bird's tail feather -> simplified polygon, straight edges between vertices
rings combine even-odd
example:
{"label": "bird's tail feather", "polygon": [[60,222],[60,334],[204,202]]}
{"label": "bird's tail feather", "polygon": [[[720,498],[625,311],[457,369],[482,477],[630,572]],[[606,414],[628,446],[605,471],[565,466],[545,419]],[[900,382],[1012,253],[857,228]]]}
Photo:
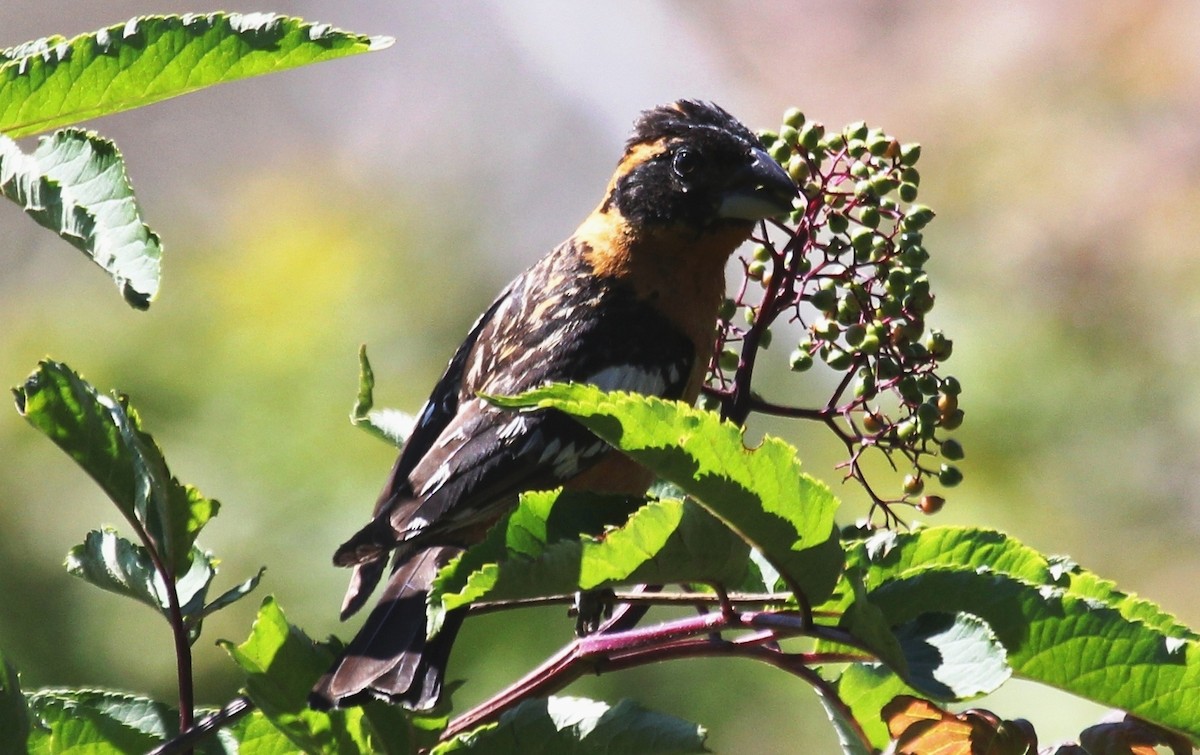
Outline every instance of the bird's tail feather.
{"label": "bird's tail feather", "polygon": [[[371,698],[378,698],[416,710],[426,710],[434,706],[440,697],[445,667],[453,641],[463,618],[461,610],[448,613],[440,631],[433,639],[426,640],[426,598],[436,572],[461,550],[453,547],[433,547],[415,552],[396,567],[381,598],[356,636],[310,693],[309,703],[313,708],[326,709],[359,704]],[[374,562],[363,567],[375,570],[374,580],[378,581],[380,568],[375,569]]]}

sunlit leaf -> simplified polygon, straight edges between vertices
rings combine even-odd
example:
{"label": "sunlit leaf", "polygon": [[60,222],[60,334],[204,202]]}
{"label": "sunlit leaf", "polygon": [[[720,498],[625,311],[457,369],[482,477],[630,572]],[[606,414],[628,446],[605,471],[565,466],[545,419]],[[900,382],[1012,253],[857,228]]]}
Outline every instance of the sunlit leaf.
{"label": "sunlit leaf", "polygon": [[414,426],[415,420],[410,414],[394,409],[373,410],[374,373],[367,356],[365,343],[359,350],[359,387],[355,403],[351,413],[351,423],[398,447],[403,446]]}
{"label": "sunlit leaf", "polygon": [[777,438],[767,437],[755,450],[745,447],[740,428],[712,414],[678,403],[622,392],[607,393],[585,384],[561,384],[541,388],[513,398],[491,398],[497,405],[513,408],[548,407],[567,413],[603,439],[672,484],[676,484],[747,541],[815,603],[828,598],[844,563],[836,542],[833,516],[838,503],[826,485],[801,472],[795,449]]}
{"label": "sunlit leaf", "polygon": [[706,734],[702,727],[671,716],[646,710],[633,701],[624,700],[611,707],[604,702],[572,697],[551,697],[543,700],[528,700],[502,715],[498,722],[459,735],[435,747],[430,755],[445,755],[449,753],[477,753],[491,755],[527,755],[531,753],[554,753],[564,755],[614,755],[618,753],[638,753],[642,755],[658,755],[708,752],[704,745]]}
{"label": "sunlit leaf", "polygon": [[17,408],[29,423],[49,437],[93,478],[133,526],[145,532],[160,551],[168,569],[177,576],[187,572],[198,532],[217,512],[219,504],[173,478],[154,438],[140,429],[137,415],[124,396],[104,396],[63,363],[45,360],[23,385],[14,390]]}
{"label": "sunlit leaf", "polygon": [[29,695],[29,706],[36,722],[29,743],[29,752],[33,755],[48,755],[52,753],[93,752],[146,752],[177,732],[177,713],[165,704],[145,698],[114,692],[95,690],[40,690]]}
{"label": "sunlit leaf", "polygon": [[931,528],[855,543],[847,553],[850,563],[862,570],[871,601],[883,611],[892,626],[900,626],[925,614],[970,614],[983,620],[1007,653],[1007,662],[1016,675],[1063,689],[1108,706],[1124,709],[1159,725],[1184,732],[1200,743],[1200,719],[1193,712],[1200,709],[1200,645],[1194,633],[1152,603],[1119,593],[1108,584],[1075,567],[1065,569],[1001,533],[965,528]]}
{"label": "sunlit leaf", "polygon": [[27,155],[7,136],[0,134],[0,193],[20,205],[36,222],[52,231],[85,254],[112,277],[125,300],[135,308],[146,309],[158,292],[162,251],[159,237],[144,222],[120,153],[112,142],[93,133],[75,129],[64,129],[42,138],[33,153]]}
{"label": "sunlit leaf", "polygon": [[238,646],[226,641],[219,642],[247,675],[246,688],[250,698],[276,727],[304,752],[401,752],[403,743],[384,743],[374,736],[365,717],[363,708],[355,707],[343,710],[319,711],[308,708],[307,697],[317,679],[333,661],[333,653],[312,641],[300,630],[289,623],[273,597],[264,600],[248,638]]}
{"label": "sunlit leaf", "polygon": [[328,26],[269,13],[214,13],[174,16],[144,16],[68,40],[58,37],[35,41],[4,52],[7,62],[0,66],[0,131],[15,138],[141,106],[217,84],[391,46],[391,38],[362,36]]}
{"label": "sunlit leaf", "polygon": [[910,621],[898,626],[895,633],[906,661],[905,680],[923,693],[933,695],[940,699],[967,699],[992,692],[1011,677],[1012,671],[1006,662],[1006,652],[986,622],[969,614],[924,613]]}
{"label": "sunlit leaf", "polygon": [[473,548],[441,575],[437,588],[447,609],[481,599],[498,600],[568,593],[622,584],[692,582],[736,584],[746,579],[748,547],[702,507],[676,500],[659,500],[639,506],[640,500],[623,496],[553,491],[524,494],[517,509],[491,530],[483,543]]}

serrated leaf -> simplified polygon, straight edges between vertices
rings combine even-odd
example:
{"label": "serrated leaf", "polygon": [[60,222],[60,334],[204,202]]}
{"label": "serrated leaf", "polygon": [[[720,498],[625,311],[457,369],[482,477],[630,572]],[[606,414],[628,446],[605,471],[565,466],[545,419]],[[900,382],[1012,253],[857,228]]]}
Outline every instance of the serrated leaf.
{"label": "serrated leaf", "polygon": [[392,751],[373,739],[365,721],[362,707],[324,712],[310,709],[307,704],[307,697],[314,683],[333,661],[332,653],[312,641],[299,629],[289,624],[274,598],[269,596],[263,602],[248,639],[238,645],[223,640],[219,643],[247,675],[246,689],[250,698],[272,723],[303,751],[322,753]]}
{"label": "serrated leaf", "polygon": [[1102,704],[1127,710],[1153,723],[1184,732],[1200,743],[1200,721],[1193,712],[1200,709],[1200,647],[1193,632],[1152,603],[1116,592],[1110,585],[1079,570],[1056,570],[1048,559],[999,532],[966,528],[933,528],[892,535],[890,549],[872,548],[870,541],[856,543],[848,552],[849,562],[862,568],[871,599],[895,627],[927,613],[967,613],[984,619],[1006,651],[1008,664],[1018,676],[1057,687]]}
{"label": "serrated leaf", "polygon": [[611,707],[604,702],[572,697],[551,697],[543,700],[528,700],[502,715],[499,721],[459,735],[435,747],[430,755],[446,755],[450,753],[486,753],[490,755],[613,755],[617,753],[638,753],[642,755],[659,755],[709,752],[704,745],[706,734],[702,727],[672,716],[647,710],[631,700],[624,700]]}
{"label": "serrated leaf", "polygon": [[30,735],[30,722],[29,711],[26,699],[21,689],[18,671],[5,658],[0,650],[0,753],[15,753],[26,752],[28,739]]}
{"label": "serrated leaf", "polygon": [[140,430],[137,415],[124,396],[104,396],[63,363],[45,360],[23,385],[14,390],[17,409],[28,422],[50,438],[92,477],[136,529],[145,530],[173,575],[183,575],[188,570],[196,536],[219,509],[219,503],[202,495],[193,487],[184,485],[171,475],[161,451],[151,435]]}
{"label": "serrated leaf", "polygon": [[906,661],[905,680],[916,689],[937,699],[958,700],[968,699],[992,692],[1011,677],[1012,671],[1006,662],[1006,651],[986,622],[970,614],[924,613],[896,628],[895,634]]}
{"label": "serrated leaf", "polygon": [[512,408],[554,408],[575,418],[590,430],[662,478],[680,487],[760,552],[778,570],[802,589],[811,602],[821,602],[830,595],[843,565],[833,521],[837,501],[826,485],[801,472],[794,447],[768,435],[756,449],[745,448],[741,428],[710,413],[676,402],[621,392],[606,393],[590,384],[558,384],[531,391],[518,397],[489,399],[501,406]]}
{"label": "serrated leaf", "polygon": [[36,222],[54,232],[110,274],[127,303],[138,309],[146,309],[158,293],[162,250],[159,238],[144,222],[120,153],[112,142],[93,133],[75,129],[64,129],[42,138],[32,154],[27,155],[7,136],[0,134],[0,193],[21,206]]}
{"label": "serrated leaf", "polygon": [[40,690],[30,694],[28,699],[30,710],[37,724],[30,738],[28,751],[33,755],[73,752],[146,752],[177,732],[178,713],[165,704],[149,699],[116,692],[97,690]]}
{"label": "serrated leaf", "polygon": [[638,506],[640,500],[616,495],[550,491],[523,494],[518,508],[494,527],[485,540],[440,574],[434,593],[448,610],[480,599],[505,600],[596,589],[622,584],[692,582],[735,584],[745,580],[748,547],[700,506],[676,500],[659,500]]}
{"label": "serrated leaf", "polygon": [[[76,546],[68,553],[65,564],[68,572],[102,589],[137,600],[153,608],[170,621],[171,615],[167,588],[146,549],[123,538],[110,529],[89,532],[82,544]],[[188,571],[176,579],[175,587],[181,612],[188,627],[190,640],[194,642],[199,636],[207,592],[216,573],[214,562],[209,554],[194,547]]]}
{"label": "serrated leaf", "polygon": [[230,754],[243,755],[293,755],[296,751],[296,745],[259,710],[254,710],[230,726],[222,730],[220,734],[232,741],[233,745],[229,750]]}
{"label": "serrated leaf", "polygon": [[0,66],[0,131],[15,138],[156,102],[217,84],[391,46],[393,39],[352,34],[323,24],[267,13],[215,13],[174,16],[143,16],[65,41],[60,37],[37,41],[4,52],[9,61]]}
{"label": "serrated leaf", "polygon": [[402,447],[411,433],[416,419],[411,415],[395,409],[373,410],[374,373],[368,358],[365,343],[359,348],[359,388],[351,414],[351,423],[398,447]]}

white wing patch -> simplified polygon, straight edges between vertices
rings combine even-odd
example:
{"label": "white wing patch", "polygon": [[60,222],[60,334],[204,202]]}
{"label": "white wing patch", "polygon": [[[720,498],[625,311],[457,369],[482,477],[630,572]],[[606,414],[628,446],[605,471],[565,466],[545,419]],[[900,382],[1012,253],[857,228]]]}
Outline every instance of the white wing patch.
{"label": "white wing patch", "polygon": [[582,382],[588,383],[607,391],[619,390],[654,396],[660,396],[664,394],[668,385],[666,378],[661,370],[644,368],[626,364],[609,366],[586,378]]}

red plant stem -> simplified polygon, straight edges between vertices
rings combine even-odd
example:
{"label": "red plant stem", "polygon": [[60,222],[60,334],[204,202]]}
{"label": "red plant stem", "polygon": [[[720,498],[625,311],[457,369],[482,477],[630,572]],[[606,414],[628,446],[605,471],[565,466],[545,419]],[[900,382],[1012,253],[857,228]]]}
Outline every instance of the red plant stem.
{"label": "red plant stem", "polygon": [[184,732],[191,728],[194,720],[194,695],[191,647],[176,588],[176,576],[167,566],[163,560],[156,544],[149,534],[135,517],[129,516],[127,520],[133,528],[151,559],[156,572],[161,576],[167,595],[168,617],[172,632],[176,658],[179,699],[179,731]]}
{"label": "red plant stem", "polygon": [[[862,661],[864,656],[852,654],[789,654],[764,645],[791,636],[807,635],[832,640],[861,649],[861,642],[838,628],[810,625],[803,617],[790,614],[755,612],[711,612],[643,628],[579,638],[563,648],[527,675],[489,699],[453,720],[442,734],[443,741],[497,718],[526,699],[548,696],[587,674],[600,674],[678,658],[708,656],[741,656],[763,661],[809,679],[807,664],[818,663]],[[733,640],[716,639],[713,635],[719,631],[754,629],[759,630]]]}

